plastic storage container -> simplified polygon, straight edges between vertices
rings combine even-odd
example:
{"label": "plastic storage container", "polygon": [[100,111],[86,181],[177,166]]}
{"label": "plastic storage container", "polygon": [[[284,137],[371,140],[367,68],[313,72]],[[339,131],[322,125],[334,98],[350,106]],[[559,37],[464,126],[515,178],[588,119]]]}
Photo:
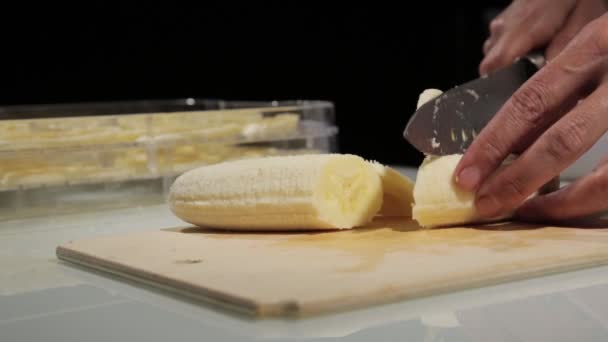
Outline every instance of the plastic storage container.
{"label": "plastic storage container", "polygon": [[29,106],[15,106],[0,108],[0,220],[37,215],[49,215],[82,210],[95,210],[164,202],[170,185],[179,174],[196,167],[229,160],[262,156],[335,152],[337,129],[334,124],[334,109],[332,103],[320,101],[250,102],[235,102],[216,100],[201,100],[189,98],[180,100]]}

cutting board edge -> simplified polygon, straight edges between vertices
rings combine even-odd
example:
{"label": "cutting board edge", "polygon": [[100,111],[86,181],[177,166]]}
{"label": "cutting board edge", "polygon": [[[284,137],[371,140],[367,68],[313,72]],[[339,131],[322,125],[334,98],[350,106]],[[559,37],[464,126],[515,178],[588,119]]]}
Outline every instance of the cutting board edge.
{"label": "cutting board edge", "polygon": [[[394,304],[398,302],[428,298],[434,296],[445,295],[453,293],[479,289],[485,287],[494,286],[547,276],[604,266],[608,266],[608,259],[599,258],[583,263],[572,262],[568,264],[547,268],[540,266],[533,270],[525,272],[516,272],[487,279],[477,279],[472,282],[463,280],[459,282],[444,286],[428,287],[423,289],[422,286],[414,290],[399,291],[390,296],[386,296],[387,289],[382,289],[375,292],[365,294],[369,298],[373,298],[381,293],[385,297],[381,300],[369,299],[361,300],[359,296],[357,300],[346,300],[345,297],[341,297],[326,301],[310,301],[304,306],[300,306],[300,311],[297,312],[297,317],[304,318],[321,315],[330,314],[335,314],[347,311],[364,309],[370,306],[377,306]],[[350,298],[354,298],[357,296],[351,295]]]}
{"label": "cutting board edge", "polygon": [[[139,284],[144,284],[153,288],[208,304],[235,313],[255,318],[303,318],[326,314],[331,314],[373,306],[392,304],[399,301],[410,300],[451,293],[470,290],[545,276],[608,265],[608,260],[602,256],[581,263],[579,258],[571,259],[568,263],[547,268],[539,265],[535,269],[522,272],[515,272],[491,278],[470,280],[464,280],[448,285],[411,289],[397,291],[392,295],[386,297],[386,288],[378,290],[375,294],[367,294],[367,299],[353,295],[327,300],[311,301],[303,305],[296,300],[285,300],[278,302],[257,302],[253,299],[247,299],[231,294],[152,274],[146,271],[137,270],[125,265],[100,259],[82,252],[73,250],[64,246],[57,246],[56,253],[59,259],[109,274]],[[385,295],[381,301],[373,298],[380,298],[379,293]],[[158,280],[164,280],[164,284]]]}
{"label": "cutting board edge", "polygon": [[[200,301],[225,310],[250,317],[258,316],[260,310],[259,305],[252,301],[234,296],[227,296],[220,292],[214,291],[200,287],[196,287],[179,281],[180,286],[164,285],[157,280],[164,277],[154,276],[147,276],[147,272],[142,272],[136,269],[117,263],[109,262],[84,253],[72,250],[64,246],[58,246],[56,249],[56,256],[61,260],[101,272],[107,274],[115,276],[124,280],[131,281],[137,284],[141,284],[176,295]],[[176,283],[174,280],[164,278],[170,284]],[[187,287],[192,287],[194,291],[185,290],[182,286]],[[129,269],[121,272],[120,268]],[[200,294],[204,291],[208,292],[205,294]],[[94,259],[96,262],[89,261]],[[131,275],[128,271],[133,272]]]}

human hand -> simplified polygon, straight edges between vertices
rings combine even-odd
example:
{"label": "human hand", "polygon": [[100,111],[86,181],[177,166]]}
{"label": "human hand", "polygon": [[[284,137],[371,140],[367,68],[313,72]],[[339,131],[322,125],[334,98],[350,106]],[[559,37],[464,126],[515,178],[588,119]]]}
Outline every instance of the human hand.
{"label": "human hand", "polygon": [[[569,219],[592,214],[608,209],[608,159],[599,164],[595,170],[566,187],[552,193],[525,201],[534,192],[574,162],[608,130],[608,13],[590,23],[567,45],[565,49],[532,77],[509,99],[468,148],[455,172],[455,182],[464,189],[477,191],[476,206],[481,216],[494,217],[520,207],[517,214],[530,220],[547,219],[552,220]],[[514,162],[498,171],[498,167],[509,154],[523,152]]]}
{"label": "human hand", "polygon": [[608,8],[605,0],[514,0],[509,7],[490,23],[490,36],[483,45],[485,57],[481,63],[479,69],[482,75],[511,64],[516,58],[520,57],[537,48],[546,48],[545,55],[548,60],[553,59],[580,30],[588,23],[604,14]]}

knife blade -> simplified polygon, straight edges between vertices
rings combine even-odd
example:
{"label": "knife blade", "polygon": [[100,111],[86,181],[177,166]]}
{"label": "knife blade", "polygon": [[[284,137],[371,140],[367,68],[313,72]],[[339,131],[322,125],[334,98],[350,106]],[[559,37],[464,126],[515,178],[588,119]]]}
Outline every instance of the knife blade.
{"label": "knife blade", "polygon": [[518,60],[512,64],[480,78],[473,80],[449,90],[418,108],[409,121],[404,131],[404,138],[420,151],[430,155],[443,155],[463,153],[477,135],[486,125],[515,91],[543,66],[544,60],[542,54],[534,53]]}

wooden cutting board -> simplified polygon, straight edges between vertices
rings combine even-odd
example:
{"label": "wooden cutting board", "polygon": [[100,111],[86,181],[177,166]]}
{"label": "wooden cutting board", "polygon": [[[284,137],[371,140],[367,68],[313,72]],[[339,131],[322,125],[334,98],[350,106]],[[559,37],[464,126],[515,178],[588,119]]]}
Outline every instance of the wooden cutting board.
{"label": "wooden cutting board", "polygon": [[300,316],[353,308],[525,278],[608,263],[608,229],[543,227],[517,224],[422,230],[412,221],[380,219],[364,229],[317,233],[234,233],[213,231],[192,227],[100,237],[66,243],[56,249],[59,258],[141,282],[197,299],[256,316]]}

